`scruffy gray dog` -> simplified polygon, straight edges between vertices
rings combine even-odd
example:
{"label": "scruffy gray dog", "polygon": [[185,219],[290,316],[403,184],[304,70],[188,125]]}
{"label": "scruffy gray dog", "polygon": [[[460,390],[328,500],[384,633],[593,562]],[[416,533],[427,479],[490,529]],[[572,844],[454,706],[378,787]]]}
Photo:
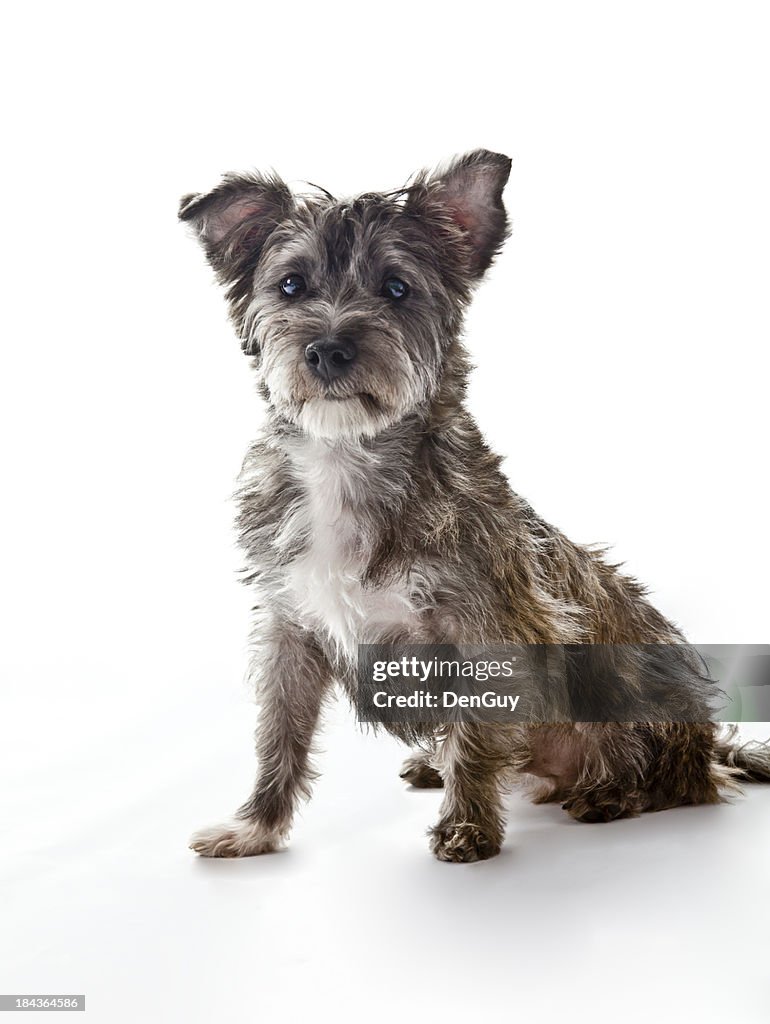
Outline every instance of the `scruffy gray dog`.
{"label": "scruffy gray dog", "polygon": [[[191,847],[204,856],[235,857],[274,851],[288,833],[297,801],[310,793],[309,753],[323,703],[335,681],[354,695],[358,643],[632,645],[682,643],[680,632],[647,602],[644,589],[591,550],[573,544],[514,494],[464,404],[468,362],[460,339],[465,307],[508,234],[502,195],[511,163],[502,155],[478,149],[433,174],[421,173],[400,191],[340,201],[327,192],[298,197],[276,176],[231,173],[211,193],[184,197],[179,218],[191,224],[227,293],[232,321],[252,362],[269,411],[267,431],[247,452],[239,498],[239,529],[259,607],[255,633],[261,706],[257,736],[259,771],[255,789],[232,824],[196,833]],[[559,800],[578,820],[601,821],[689,803],[717,802],[741,777],[770,780],[770,753],[765,746],[737,747],[711,723],[697,685],[677,695],[677,721],[516,725],[457,722],[419,736],[420,750],[407,760],[401,777],[416,786],[444,786],[446,795],[430,843],[438,859],[460,862],[484,859],[499,853],[504,833],[503,796],[506,786],[522,776],[540,779],[537,800]]]}

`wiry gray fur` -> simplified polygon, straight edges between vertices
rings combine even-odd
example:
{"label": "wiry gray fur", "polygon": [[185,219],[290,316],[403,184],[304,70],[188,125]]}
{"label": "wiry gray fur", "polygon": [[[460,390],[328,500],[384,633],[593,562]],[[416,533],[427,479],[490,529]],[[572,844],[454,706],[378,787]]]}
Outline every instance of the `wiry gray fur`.
{"label": "wiry gray fur", "polygon": [[[354,693],[356,644],[365,642],[586,644],[580,684],[587,701],[602,678],[590,645],[679,644],[682,635],[646,601],[644,589],[594,551],[573,544],[513,493],[464,404],[468,365],[461,339],[462,318],[474,288],[505,240],[508,226],[501,196],[511,167],[508,158],[480,149],[396,192],[339,200],[324,192],[299,198],[276,176],[230,175],[209,194],[184,197],[179,216],[193,226],[227,294],[232,319],[269,409],[268,428],[246,456],[239,499],[239,530],[258,604],[255,663],[262,705],[257,740],[260,769],[254,792],[231,825],[196,834],[192,847],[206,856],[240,856],[274,850],[288,832],[297,800],[309,794],[311,742],[325,698],[335,681]],[[433,735],[401,734],[421,741],[422,749],[406,762],[403,776],[415,785],[444,786],[447,794],[430,842],[437,858],[453,861],[479,860],[499,852],[503,834],[502,791],[514,778],[539,778],[538,799],[558,799],[579,820],[603,820],[684,803],[718,801],[740,775],[770,778],[766,751],[738,751],[711,726],[698,673],[684,665],[669,705],[682,720],[660,724],[606,723],[528,727],[456,723]],[[320,342],[354,354],[342,374],[327,380],[314,373],[306,352]],[[397,302],[383,293],[383,282],[393,277],[408,283],[408,295]],[[290,275],[303,277],[306,288],[298,297],[287,297],[278,285]],[[629,677],[650,670],[643,661],[629,669]]]}

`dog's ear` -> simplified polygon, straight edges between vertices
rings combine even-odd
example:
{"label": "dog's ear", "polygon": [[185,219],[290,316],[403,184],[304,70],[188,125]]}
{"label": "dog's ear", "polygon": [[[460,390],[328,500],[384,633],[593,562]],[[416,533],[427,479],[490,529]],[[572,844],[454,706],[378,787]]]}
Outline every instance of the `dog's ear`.
{"label": "dog's ear", "polygon": [[182,198],[179,209],[179,219],[192,225],[212,265],[224,278],[231,278],[255,265],[265,241],[274,229],[289,213],[293,205],[293,197],[287,185],[276,176],[266,176],[255,174],[227,174],[218,186],[209,193],[187,195]]}
{"label": "dog's ear", "polygon": [[505,155],[479,149],[454,160],[447,166],[431,175],[425,174],[419,176],[406,204],[407,209],[417,210],[424,216],[432,217],[446,226],[447,219],[454,229],[453,234],[462,243],[471,277],[478,278],[486,271],[499,251],[508,234],[508,220],[501,196],[510,174],[511,160]]}

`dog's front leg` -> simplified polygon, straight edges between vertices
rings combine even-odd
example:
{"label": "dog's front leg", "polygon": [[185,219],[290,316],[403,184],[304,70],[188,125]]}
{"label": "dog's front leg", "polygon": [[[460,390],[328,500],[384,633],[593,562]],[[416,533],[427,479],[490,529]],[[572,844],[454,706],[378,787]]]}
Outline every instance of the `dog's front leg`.
{"label": "dog's front leg", "polygon": [[487,859],[500,853],[505,828],[502,794],[505,769],[510,765],[504,730],[492,724],[459,723],[449,726],[439,752],[437,760],[445,786],[445,797],[441,807],[439,821],[430,831],[432,851],[439,860],[454,862],[469,862]]}
{"label": "dog's front leg", "polygon": [[259,769],[253,794],[236,814],[236,821],[229,825],[202,830],[192,837],[191,848],[205,857],[241,857],[271,852],[278,848],[289,831],[296,806],[300,799],[308,797],[313,774],[309,761],[312,741],[324,697],[331,682],[331,669],[326,658],[311,635],[288,622],[276,622],[271,626],[259,667],[260,712],[256,736]]}

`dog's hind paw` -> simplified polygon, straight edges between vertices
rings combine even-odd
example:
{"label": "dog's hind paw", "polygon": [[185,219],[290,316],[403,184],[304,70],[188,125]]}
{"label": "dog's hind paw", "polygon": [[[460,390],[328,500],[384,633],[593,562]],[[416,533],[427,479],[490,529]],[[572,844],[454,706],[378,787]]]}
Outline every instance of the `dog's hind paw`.
{"label": "dog's hind paw", "polygon": [[636,817],[641,813],[641,807],[637,796],[623,793],[605,793],[597,794],[590,792],[572,795],[562,806],[574,820],[586,823],[603,823],[623,818]]}
{"label": "dog's hind paw", "polygon": [[438,771],[429,764],[426,755],[417,753],[409,757],[404,761],[399,777],[416,788],[442,788],[444,783],[442,778]]}
{"label": "dog's hind paw", "polygon": [[499,854],[501,847],[501,838],[491,835],[475,824],[467,822],[441,823],[430,831],[430,848],[436,858],[442,861],[457,863],[467,863],[488,859]]}
{"label": "dog's hind paw", "polygon": [[232,858],[253,856],[276,851],[282,847],[282,838],[279,833],[265,828],[260,823],[241,822],[237,821],[229,825],[218,826],[200,830],[191,837],[189,847],[203,857],[218,858]]}

